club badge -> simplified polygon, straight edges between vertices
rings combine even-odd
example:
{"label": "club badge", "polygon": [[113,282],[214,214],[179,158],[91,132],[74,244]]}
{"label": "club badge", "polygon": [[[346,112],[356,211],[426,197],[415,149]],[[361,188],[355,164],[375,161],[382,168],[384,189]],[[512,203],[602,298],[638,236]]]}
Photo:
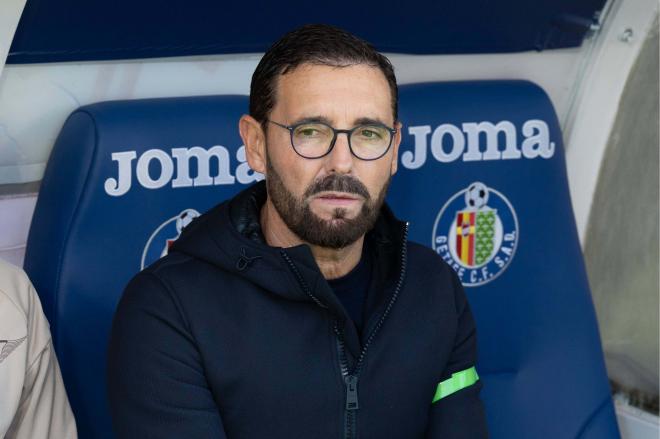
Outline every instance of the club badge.
{"label": "club badge", "polygon": [[148,240],[143,251],[141,259],[141,270],[167,254],[172,245],[179,237],[182,231],[196,218],[200,216],[199,212],[193,209],[186,209],[177,215],[168,219],[156,228]]}
{"label": "club badge", "polygon": [[480,286],[492,281],[505,271],[514,256],[519,236],[516,213],[511,204],[504,195],[480,182],[475,182],[451,197],[440,210],[433,227],[433,248],[457,273],[463,285],[467,287]]}

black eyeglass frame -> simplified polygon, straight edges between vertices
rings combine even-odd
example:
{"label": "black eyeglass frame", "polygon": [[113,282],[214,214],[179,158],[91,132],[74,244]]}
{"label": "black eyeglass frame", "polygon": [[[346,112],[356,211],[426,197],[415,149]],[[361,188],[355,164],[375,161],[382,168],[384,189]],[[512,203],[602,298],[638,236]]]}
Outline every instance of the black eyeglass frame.
{"label": "black eyeglass frame", "polygon": [[[352,155],[357,158],[364,161],[373,161],[381,158],[386,155],[392,145],[392,141],[397,131],[397,128],[391,128],[384,124],[380,123],[373,123],[357,125],[351,129],[337,129],[323,122],[315,122],[305,121],[291,125],[286,125],[267,119],[266,121],[280,127],[288,130],[290,134],[290,139],[291,145],[295,152],[300,156],[307,159],[318,159],[327,156],[335,146],[338,134],[345,133],[347,136],[348,145]],[[317,124],[325,126],[329,128],[333,131],[333,137],[327,151],[321,155],[313,157],[309,157],[302,154],[296,149],[293,138],[295,129],[303,125],[308,125],[310,124]],[[365,159],[357,155],[353,149],[351,143],[351,136],[355,130],[367,126],[378,126],[387,129],[390,133],[389,144],[382,154],[374,158]]]}

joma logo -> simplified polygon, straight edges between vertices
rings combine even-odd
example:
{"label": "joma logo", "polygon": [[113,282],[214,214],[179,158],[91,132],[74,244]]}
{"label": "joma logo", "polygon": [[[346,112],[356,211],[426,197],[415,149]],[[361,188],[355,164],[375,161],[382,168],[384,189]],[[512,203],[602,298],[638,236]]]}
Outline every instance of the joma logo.
{"label": "joma logo", "polygon": [[[555,143],[551,141],[547,124],[544,120],[533,119],[525,122],[521,128],[522,138],[520,145],[516,127],[512,122],[504,120],[494,124],[490,122],[466,122],[459,126],[446,123],[433,128],[429,125],[410,126],[407,133],[414,138],[414,148],[402,152],[400,162],[406,169],[419,169],[427,162],[428,150],[437,162],[446,163],[461,160],[465,162],[478,161],[551,158],[555,151]],[[112,153],[111,158],[117,165],[117,176],[105,179],[104,191],[111,196],[122,196],[132,188],[134,171],[139,184],[146,189],[158,189],[170,184],[172,188],[217,185],[246,184],[263,179],[262,175],[251,170],[246,160],[245,147],[241,146],[236,152],[237,167],[232,175],[232,161],[229,150],[223,146],[217,145],[207,149],[197,146],[189,148],[172,148],[169,152],[159,149],[148,149],[138,157],[135,150]],[[197,175],[193,177],[190,172],[190,162],[194,159],[197,165]]]}

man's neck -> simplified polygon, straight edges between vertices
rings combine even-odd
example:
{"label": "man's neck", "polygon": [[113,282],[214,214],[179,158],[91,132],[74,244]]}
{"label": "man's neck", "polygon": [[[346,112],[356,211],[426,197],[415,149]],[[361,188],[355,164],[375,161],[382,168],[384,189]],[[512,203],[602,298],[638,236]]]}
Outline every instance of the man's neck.
{"label": "man's neck", "polygon": [[303,244],[309,245],[316,262],[325,278],[330,279],[338,278],[347,274],[359,263],[361,256],[364,236],[360,237],[357,241],[341,249],[335,249],[313,245],[300,239],[297,235],[290,230],[275,208],[270,199],[267,199],[261,210],[260,219],[263,234],[267,243],[271,246],[287,248]]}

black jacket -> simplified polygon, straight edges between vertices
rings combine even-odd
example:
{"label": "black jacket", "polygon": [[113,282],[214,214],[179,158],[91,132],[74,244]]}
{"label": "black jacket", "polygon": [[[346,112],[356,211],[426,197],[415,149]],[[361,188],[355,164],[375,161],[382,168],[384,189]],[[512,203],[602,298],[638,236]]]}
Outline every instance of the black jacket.
{"label": "black jacket", "polygon": [[109,353],[108,388],[114,429],[119,438],[232,438],[460,438],[479,439],[487,436],[484,411],[479,396],[481,380],[433,403],[437,385],[455,373],[474,366],[476,359],[476,337],[473,319],[460,283],[453,271],[430,249],[407,241],[407,225],[397,220],[385,205],[375,226],[367,235],[374,258],[374,271],[366,305],[364,326],[361,337],[322,275],[307,245],[279,249],[264,244],[258,214],[267,194],[262,181],[196,219],[173,246],[171,253],[137,275],[127,286],[114,319]]}

